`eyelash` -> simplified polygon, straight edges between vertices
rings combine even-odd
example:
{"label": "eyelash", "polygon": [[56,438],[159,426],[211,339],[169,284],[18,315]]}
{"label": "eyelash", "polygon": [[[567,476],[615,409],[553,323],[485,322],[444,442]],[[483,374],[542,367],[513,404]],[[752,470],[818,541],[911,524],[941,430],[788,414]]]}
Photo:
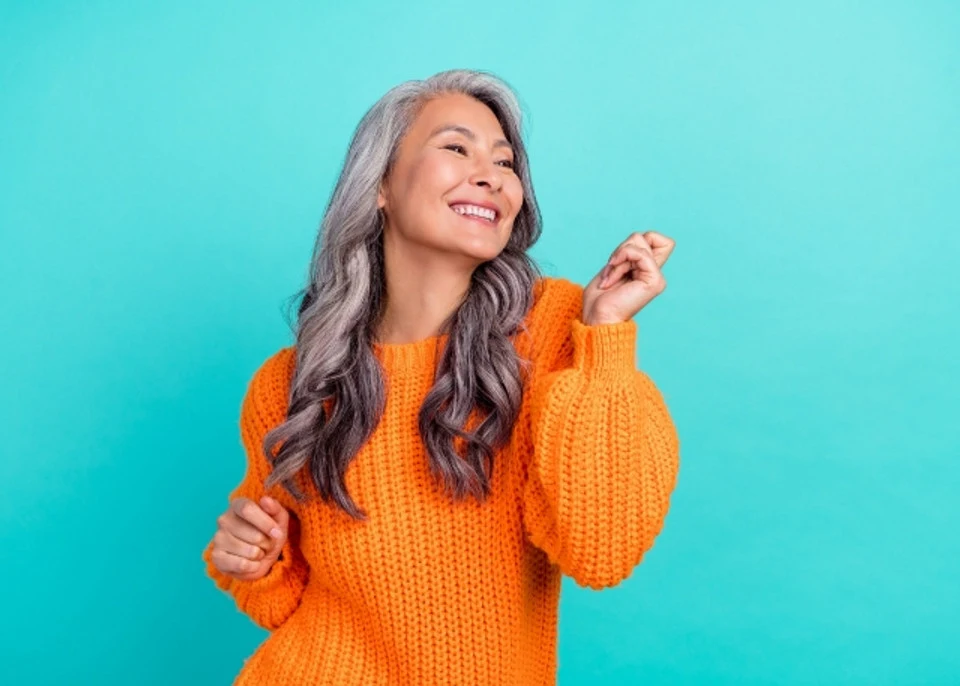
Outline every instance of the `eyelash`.
{"label": "eyelash", "polygon": [[[456,144],[450,144],[443,146],[446,149],[458,148],[465,151],[465,149],[462,145]],[[509,169],[514,169],[514,165],[513,161],[509,160],[503,160],[503,162],[507,162]]]}

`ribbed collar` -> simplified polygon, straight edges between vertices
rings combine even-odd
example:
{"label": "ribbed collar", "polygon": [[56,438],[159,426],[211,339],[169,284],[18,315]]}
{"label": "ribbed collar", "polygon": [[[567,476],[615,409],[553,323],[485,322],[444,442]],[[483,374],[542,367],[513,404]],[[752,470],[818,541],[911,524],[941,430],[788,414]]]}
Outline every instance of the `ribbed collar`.
{"label": "ribbed collar", "polygon": [[389,371],[432,371],[450,334],[440,334],[416,341],[407,343],[373,343],[372,348],[376,357],[380,359],[385,369]]}

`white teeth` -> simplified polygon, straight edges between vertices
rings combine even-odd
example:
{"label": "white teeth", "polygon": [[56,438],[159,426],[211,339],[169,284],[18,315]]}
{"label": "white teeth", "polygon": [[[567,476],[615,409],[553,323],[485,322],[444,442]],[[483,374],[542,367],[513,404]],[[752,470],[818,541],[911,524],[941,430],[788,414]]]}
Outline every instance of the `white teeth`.
{"label": "white teeth", "polygon": [[462,215],[466,214],[479,216],[493,222],[496,218],[496,212],[493,210],[472,205],[456,205],[451,208],[456,212]]}

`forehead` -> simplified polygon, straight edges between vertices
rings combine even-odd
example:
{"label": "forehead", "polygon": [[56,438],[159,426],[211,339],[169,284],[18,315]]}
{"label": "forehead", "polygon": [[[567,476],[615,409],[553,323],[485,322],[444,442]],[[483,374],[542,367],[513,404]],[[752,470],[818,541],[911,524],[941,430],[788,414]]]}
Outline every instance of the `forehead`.
{"label": "forehead", "polygon": [[411,137],[423,142],[433,135],[436,130],[449,125],[457,125],[466,127],[479,136],[493,139],[505,137],[501,125],[493,112],[488,106],[469,96],[461,94],[446,94],[432,99],[422,107],[410,131]]}

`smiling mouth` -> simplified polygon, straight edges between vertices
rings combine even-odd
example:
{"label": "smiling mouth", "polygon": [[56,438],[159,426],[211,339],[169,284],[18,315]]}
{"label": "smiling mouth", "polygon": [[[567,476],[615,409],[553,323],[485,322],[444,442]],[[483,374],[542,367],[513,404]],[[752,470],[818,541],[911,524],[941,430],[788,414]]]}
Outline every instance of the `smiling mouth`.
{"label": "smiling mouth", "polygon": [[[471,220],[482,224],[488,227],[493,227],[497,225],[497,220],[490,220],[484,217],[472,214],[458,212],[451,207],[451,211],[458,216],[466,220]],[[499,219],[498,215],[497,219]]]}

